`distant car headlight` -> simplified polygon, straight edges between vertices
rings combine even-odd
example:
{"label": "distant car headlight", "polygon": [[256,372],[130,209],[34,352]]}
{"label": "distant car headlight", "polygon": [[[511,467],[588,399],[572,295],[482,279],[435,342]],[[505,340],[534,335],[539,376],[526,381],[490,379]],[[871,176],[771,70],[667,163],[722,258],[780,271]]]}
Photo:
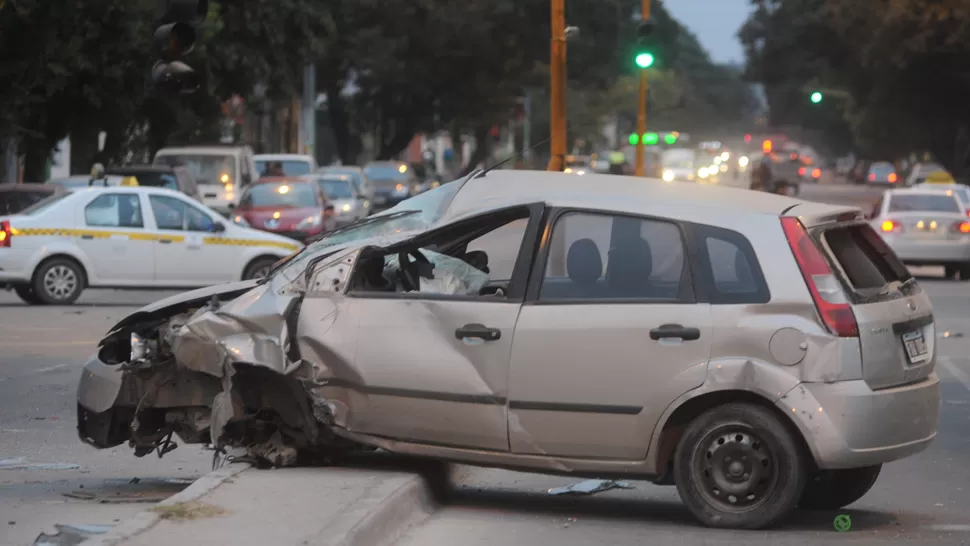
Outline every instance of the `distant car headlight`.
{"label": "distant car headlight", "polygon": [[341,208],[342,212],[349,212],[352,210],[352,206],[349,204],[344,204]]}
{"label": "distant car headlight", "polygon": [[564,173],[569,174],[573,173],[573,169],[568,167],[563,170]]}
{"label": "distant car headlight", "polygon": [[245,227],[251,227],[247,220],[241,215],[235,215],[232,219],[233,223]]}
{"label": "distant car headlight", "polygon": [[296,230],[308,229],[308,228],[320,226],[323,222],[323,216],[318,214],[304,219],[299,222],[295,227]]}
{"label": "distant car headlight", "polygon": [[707,178],[709,174],[709,171],[707,167],[703,167],[698,170],[698,176],[703,179],[703,178]]}
{"label": "distant car headlight", "polygon": [[739,158],[738,163],[741,168],[746,167],[749,163],[749,158],[745,156],[743,156]]}
{"label": "distant car headlight", "polygon": [[671,182],[675,179],[674,173],[670,170],[664,170],[662,173],[662,179],[667,182]]}

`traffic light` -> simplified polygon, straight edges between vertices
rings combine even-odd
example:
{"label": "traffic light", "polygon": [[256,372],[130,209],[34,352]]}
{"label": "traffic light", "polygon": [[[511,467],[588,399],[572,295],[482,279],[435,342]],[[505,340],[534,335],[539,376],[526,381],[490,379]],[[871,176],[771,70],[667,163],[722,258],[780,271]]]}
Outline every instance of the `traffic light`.
{"label": "traffic light", "polygon": [[637,38],[636,47],[634,53],[634,60],[637,67],[641,69],[645,69],[654,65],[656,59],[652,49],[650,38],[653,33],[654,27],[654,23],[652,19],[648,19],[640,22],[637,28]]}
{"label": "traffic light", "polygon": [[771,140],[765,140],[762,145],[762,149],[763,153],[768,154],[772,152],[773,148],[773,144]]}
{"label": "traffic light", "polygon": [[639,137],[640,136],[635,133],[631,133],[628,138],[628,141],[631,146],[636,146],[639,142]]}
{"label": "traffic light", "polygon": [[811,94],[810,99],[812,103],[817,104],[821,102],[823,98],[823,96],[821,92],[816,91]]}
{"label": "traffic light", "polygon": [[744,142],[746,143],[750,143],[752,140],[752,135],[750,134],[745,134],[744,137]]}
{"label": "traffic light", "polygon": [[155,88],[166,94],[186,94],[194,92],[200,87],[201,79],[198,72],[180,59],[194,48],[197,38],[197,25],[204,20],[208,12],[208,0],[160,0],[160,24],[154,34],[155,47],[160,58],[153,67],[151,73],[152,83]]}
{"label": "traffic light", "polygon": [[655,145],[659,143],[659,135],[654,132],[650,132],[643,135],[644,143],[646,145]]}
{"label": "traffic light", "polygon": [[676,135],[672,134],[667,134],[664,136],[664,140],[666,144],[671,145],[675,144],[677,142],[678,138]]}

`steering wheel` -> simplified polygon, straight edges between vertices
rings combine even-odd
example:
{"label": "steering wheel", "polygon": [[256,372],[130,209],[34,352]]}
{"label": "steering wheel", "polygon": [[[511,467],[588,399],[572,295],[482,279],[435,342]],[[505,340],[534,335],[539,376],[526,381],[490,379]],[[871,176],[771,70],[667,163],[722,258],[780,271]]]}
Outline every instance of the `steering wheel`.
{"label": "steering wheel", "polygon": [[[398,254],[399,262],[399,275],[403,288],[407,291],[418,291],[420,288],[420,277],[418,264],[430,264],[428,258],[419,250],[415,249],[408,252],[401,252]],[[409,256],[414,257],[413,261],[409,260]]]}

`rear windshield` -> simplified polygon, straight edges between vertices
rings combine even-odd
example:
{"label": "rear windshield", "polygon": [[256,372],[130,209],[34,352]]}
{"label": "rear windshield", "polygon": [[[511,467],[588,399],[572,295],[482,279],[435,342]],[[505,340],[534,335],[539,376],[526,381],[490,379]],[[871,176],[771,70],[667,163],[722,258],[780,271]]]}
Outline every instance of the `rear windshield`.
{"label": "rear windshield", "polygon": [[312,170],[310,162],[299,160],[285,160],[277,161],[257,160],[255,162],[259,176],[300,176],[310,174]]}
{"label": "rear windshield", "polygon": [[407,179],[407,168],[405,165],[395,166],[376,166],[367,166],[364,170],[365,175],[374,180],[388,180]]}
{"label": "rear windshield", "polygon": [[354,197],[352,184],[349,180],[329,179],[317,179],[326,196],[331,199],[351,199]]}
{"label": "rear windshield", "polygon": [[69,193],[58,193],[52,195],[48,194],[49,196],[37,202],[26,208],[19,213],[21,215],[31,215],[36,214],[48,208],[66,197]]}
{"label": "rear windshield", "polygon": [[912,211],[923,212],[944,212],[949,213],[954,212],[958,213],[962,210],[956,199],[952,196],[943,194],[937,195],[928,194],[910,195],[895,194],[891,197],[889,207],[889,212],[908,212]]}
{"label": "rear windshield", "polygon": [[230,155],[196,155],[192,154],[180,155],[169,155],[157,155],[154,162],[156,165],[173,166],[184,166],[190,171],[199,185],[213,185],[231,183],[238,183],[234,157]]}
{"label": "rear windshield", "polygon": [[893,165],[886,163],[875,163],[870,168],[870,172],[880,174],[886,174],[893,173],[894,169]]}
{"label": "rear windshield", "polygon": [[240,200],[240,204],[255,207],[279,207],[310,208],[318,206],[317,197],[312,184],[305,183],[262,183],[250,186]]}
{"label": "rear windshield", "polygon": [[826,230],[823,237],[833,256],[841,266],[853,288],[859,291],[880,290],[890,283],[896,281],[905,281],[912,277],[908,270],[878,234],[867,224],[858,224]]}

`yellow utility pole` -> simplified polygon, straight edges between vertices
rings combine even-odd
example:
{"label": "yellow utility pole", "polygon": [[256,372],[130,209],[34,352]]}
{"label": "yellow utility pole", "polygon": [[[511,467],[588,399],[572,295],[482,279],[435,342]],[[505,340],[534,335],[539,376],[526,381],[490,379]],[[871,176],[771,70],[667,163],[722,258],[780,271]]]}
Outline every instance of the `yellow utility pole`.
{"label": "yellow utility pole", "polygon": [[564,0],[551,0],[551,12],[550,105],[550,146],[551,156],[547,167],[547,171],[563,171],[565,166],[566,140],[566,52]]}
{"label": "yellow utility pole", "polygon": [[[635,156],[635,175],[641,177],[645,176],[644,151],[644,136],[646,132],[646,123],[647,79],[647,68],[640,68],[640,75],[638,102],[637,127],[637,140]],[[650,0],[642,0],[641,16],[644,23],[650,19]]]}

